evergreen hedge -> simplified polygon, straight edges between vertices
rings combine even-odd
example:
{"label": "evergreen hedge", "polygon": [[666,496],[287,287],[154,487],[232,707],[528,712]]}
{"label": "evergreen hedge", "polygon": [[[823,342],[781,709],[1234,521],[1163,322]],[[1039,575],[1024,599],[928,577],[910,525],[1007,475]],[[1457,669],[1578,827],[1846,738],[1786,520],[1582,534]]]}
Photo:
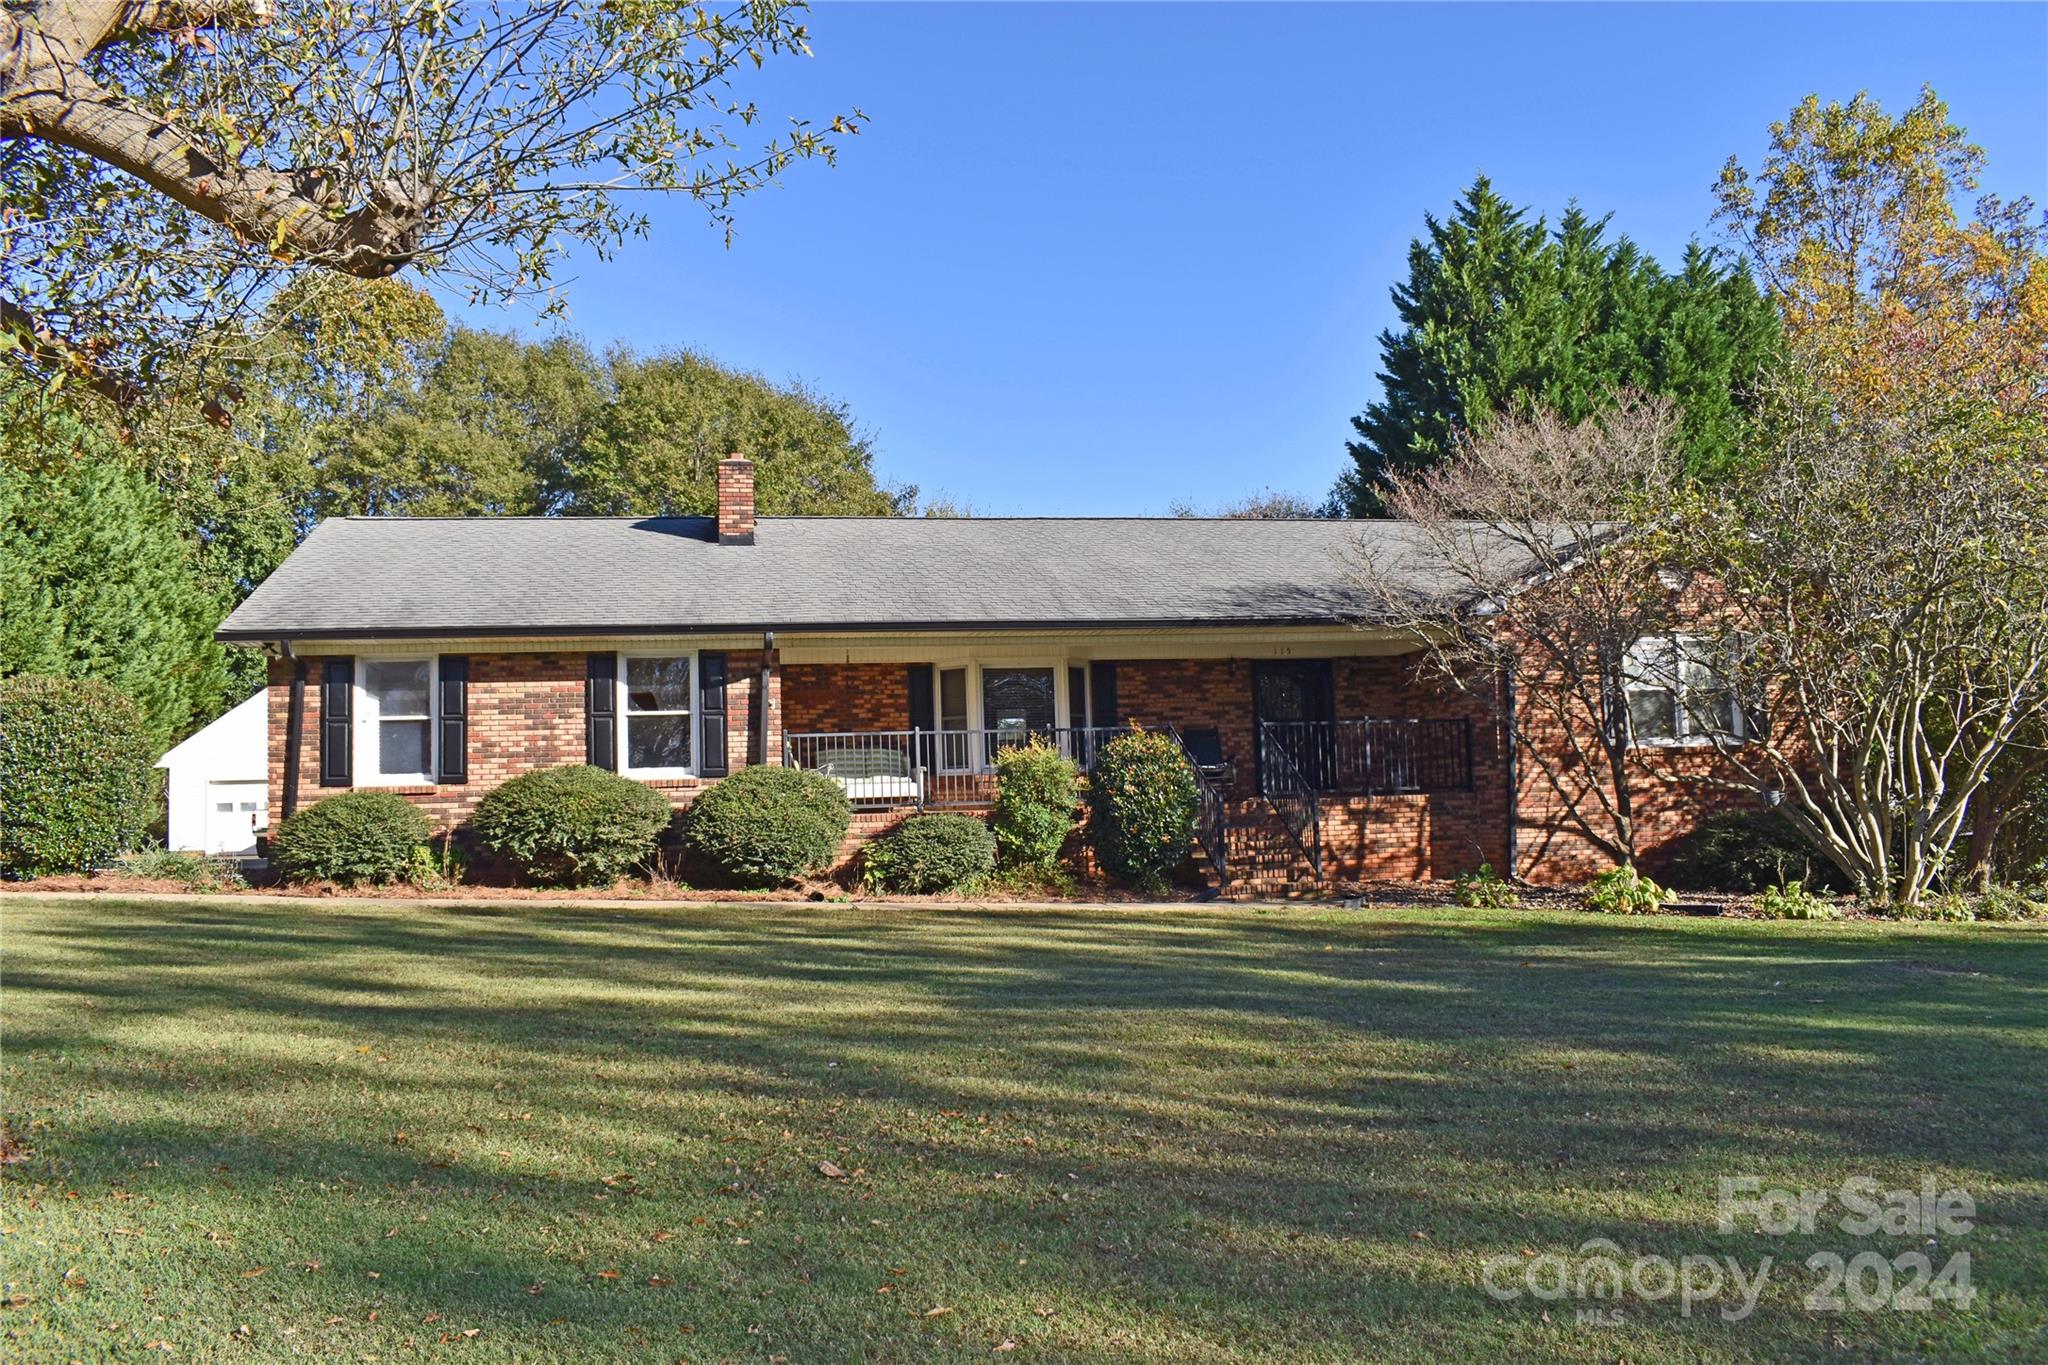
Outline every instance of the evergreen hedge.
{"label": "evergreen hedge", "polygon": [[770,888],[829,868],[850,826],[851,808],[843,789],[831,779],[815,772],[775,766],[754,766],[738,770],[695,799],[682,823],[682,841],[693,863],[724,884],[741,888]]}
{"label": "evergreen hedge", "polygon": [[271,858],[281,875],[293,882],[331,881],[341,885],[386,884],[404,878],[413,863],[414,851],[429,840],[433,827],[424,813],[396,793],[373,789],[356,789],[329,796],[281,821],[271,839]]}
{"label": "evergreen hedge", "polygon": [[143,713],[129,697],[96,680],[19,674],[0,680],[0,876],[10,880],[88,871],[139,845],[155,810],[152,764],[155,754]]}
{"label": "evergreen hedge", "polygon": [[530,772],[508,780],[488,794],[477,807],[470,824],[484,845],[509,861],[527,881],[545,885],[608,885],[650,856],[660,835],[673,819],[669,802],[656,790],[611,771],[588,765],[569,765]]}
{"label": "evergreen hedge", "polygon": [[1161,732],[1134,731],[1111,740],[1101,750],[1089,781],[1090,839],[1102,869],[1119,880],[1148,891],[1163,888],[1167,873],[1187,858],[1194,844],[1200,802],[1195,777],[1181,748],[1171,737]]}

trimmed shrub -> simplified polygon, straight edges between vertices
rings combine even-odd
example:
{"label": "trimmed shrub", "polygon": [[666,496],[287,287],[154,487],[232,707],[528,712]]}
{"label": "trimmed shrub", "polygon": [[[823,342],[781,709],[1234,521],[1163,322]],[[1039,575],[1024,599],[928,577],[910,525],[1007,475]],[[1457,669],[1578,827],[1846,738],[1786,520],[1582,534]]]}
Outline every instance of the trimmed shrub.
{"label": "trimmed shrub", "polygon": [[471,817],[471,828],[484,846],[505,859],[527,881],[542,885],[608,885],[647,859],[673,817],[669,802],[656,790],[611,771],[582,763],[537,770],[509,779],[484,797]]}
{"label": "trimmed shrub", "polygon": [[1167,873],[1187,858],[1193,846],[1199,809],[1195,777],[1179,745],[1163,732],[1135,731],[1112,739],[1102,747],[1087,790],[1090,813],[1089,836],[1098,861],[1109,875],[1143,890],[1156,891],[1164,886]]}
{"label": "trimmed shrub", "polygon": [[207,892],[244,889],[248,884],[237,867],[230,861],[188,851],[175,851],[153,846],[121,857],[118,868],[123,875],[143,880],[172,881],[191,892]]}
{"label": "trimmed shrub", "polygon": [[740,769],[699,796],[689,808],[681,830],[686,852],[719,880],[739,888],[770,888],[829,868],[849,828],[851,812],[844,790],[833,780],[815,772],[774,766],[754,766]]}
{"label": "trimmed shrub", "polygon": [[1475,872],[1461,874],[1453,879],[1452,896],[1455,903],[1466,908],[1485,909],[1510,909],[1518,906],[1518,898],[1515,888],[1496,873],[1489,863],[1483,862]]}
{"label": "trimmed shrub", "polygon": [[966,890],[985,881],[995,868],[997,841],[987,825],[971,817],[949,813],[933,813],[913,816],[863,849],[863,881],[878,891],[918,894]]}
{"label": "trimmed shrub", "polygon": [[1816,890],[1848,890],[1839,869],[1807,840],[1781,812],[1772,809],[1724,813],[1707,820],[1677,845],[1671,861],[1671,881],[1676,888],[1697,891],[1761,892],[1797,880]]}
{"label": "trimmed shrub", "polygon": [[1580,892],[1580,902],[1583,909],[1598,913],[1635,915],[1656,913],[1674,900],[1674,895],[1630,866],[1617,866],[1593,877]]}
{"label": "trimmed shrub", "polygon": [[1004,867],[1045,872],[1057,867],[1062,849],[1078,823],[1082,809],[1079,788],[1080,773],[1075,764],[1052,747],[1035,738],[1027,745],[1002,749],[997,758],[997,794],[990,822],[998,854]]}
{"label": "trimmed shrub", "polygon": [[96,680],[24,675],[0,679],[0,877],[17,880],[55,874],[87,872],[140,843],[154,810],[153,751],[141,711],[127,696]]}
{"label": "trimmed shrub", "polygon": [[411,866],[414,850],[427,841],[433,830],[426,815],[394,792],[360,788],[328,797],[282,820],[272,837],[271,856],[281,876],[292,882],[331,881],[348,887],[364,883],[386,884],[404,877]]}

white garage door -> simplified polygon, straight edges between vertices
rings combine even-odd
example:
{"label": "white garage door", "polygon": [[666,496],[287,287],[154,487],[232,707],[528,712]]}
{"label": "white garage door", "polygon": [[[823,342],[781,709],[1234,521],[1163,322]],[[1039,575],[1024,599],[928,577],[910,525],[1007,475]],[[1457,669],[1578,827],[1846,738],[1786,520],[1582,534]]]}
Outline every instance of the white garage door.
{"label": "white garage door", "polygon": [[216,782],[207,783],[206,851],[217,854],[253,856],[256,850],[256,830],[267,827],[267,784],[263,782]]}

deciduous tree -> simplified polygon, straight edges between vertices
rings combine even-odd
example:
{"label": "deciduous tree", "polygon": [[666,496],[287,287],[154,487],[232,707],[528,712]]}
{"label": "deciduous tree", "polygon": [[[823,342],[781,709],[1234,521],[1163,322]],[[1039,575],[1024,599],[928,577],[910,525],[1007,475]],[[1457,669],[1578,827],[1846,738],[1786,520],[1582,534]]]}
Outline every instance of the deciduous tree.
{"label": "deciduous tree", "polygon": [[647,224],[630,199],[641,190],[689,196],[729,230],[734,202],[800,158],[833,156],[838,137],[858,130],[858,113],[762,135],[756,109],[731,95],[735,77],[770,58],[807,50],[799,6],[778,0],[721,6],[690,0],[541,0],[520,4],[419,0],[10,0],[0,15],[0,329],[17,363],[51,385],[80,381],[127,402],[193,363],[230,359],[279,283],[311,269],[376,280],[413,270],[477,298],[533,297],[556,305],[551,273],[563,250],[580,243],[604,254]]}

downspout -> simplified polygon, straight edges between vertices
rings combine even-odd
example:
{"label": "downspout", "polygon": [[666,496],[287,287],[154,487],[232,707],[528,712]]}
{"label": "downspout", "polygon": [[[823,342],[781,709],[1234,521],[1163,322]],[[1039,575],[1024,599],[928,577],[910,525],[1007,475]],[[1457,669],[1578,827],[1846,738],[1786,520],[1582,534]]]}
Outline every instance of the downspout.
{"label": "downspout", "polygon": [[757,687],[760,761],[764,764],[780,764],[781,755],[771,755],[770,746],[772,705],[770,691],[772,663],[775,647],[775,634],[771,631],[764,631],[762,639],[761,667]]}
{"label": "downspout", "polygon": [[281,819],[291,817],[297,810],[301,743],[302,739],[305,698],[306,662],[296,655],[289,639],[279,641],[280,654],[293,662],[293,671],[289,687],[284,762],[284,788],[281,801]]}
{"label": "downspout", "polygon": [[1508,881],[1519,880],[1518,843],[1519,822],[1518,747],[1515,738],[1516,694],[1512,670],[1503,670],[1501,679],[1503,740],[1505,749],[1507,830],[1506,835],[1507,866],[1504,873]]}

